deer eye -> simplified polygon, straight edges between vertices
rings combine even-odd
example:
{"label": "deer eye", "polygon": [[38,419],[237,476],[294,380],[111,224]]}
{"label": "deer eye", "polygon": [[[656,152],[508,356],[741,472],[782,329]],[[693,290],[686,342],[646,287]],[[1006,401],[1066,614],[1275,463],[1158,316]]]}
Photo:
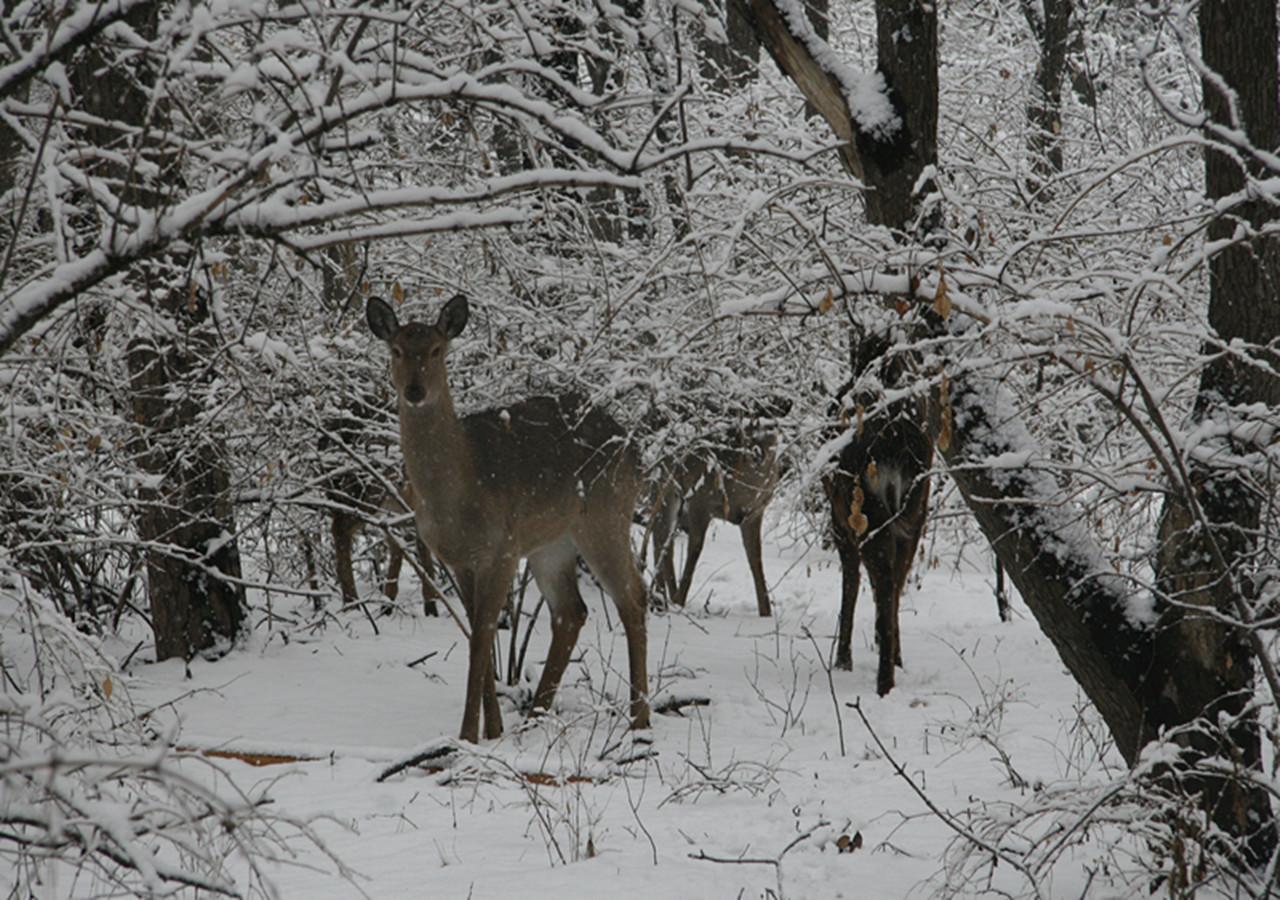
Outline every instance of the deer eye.
{"label": "deer eye", "polygon": [[430,354],[432,359],[437,359],[442,356],[443,348],[441,347],[434,347]]}
{"label": "deer eye", "polygon": [[400,358],[403,356],[403,352],[400,347],[393,346],[391,349],[391,354],[393,358]]}

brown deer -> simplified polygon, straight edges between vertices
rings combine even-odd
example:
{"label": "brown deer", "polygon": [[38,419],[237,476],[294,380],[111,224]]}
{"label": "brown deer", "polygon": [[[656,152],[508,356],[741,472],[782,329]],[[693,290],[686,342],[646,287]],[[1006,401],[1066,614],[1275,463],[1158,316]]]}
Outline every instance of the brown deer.
{"label": "brown deer", "polygon": [[[436,617],[439,613],[437,601],[442,599],[435,581],[438,577],[433,556],[428,548],[417,535],[415,527],[413,538],[413,548],[417,555],[421,569],[419,579],[424,615]],[[396,600],[399,590],[399,577],[406,555],[406,547],[393,532],[392,528],[387,527],[383,538],[388,552],[387,566],[382,583],[382,593],[390,600]],[[397,518],[403,513],[413,513],[414,499],[412,485],[406,480],[397,492],[385,492],[378,508],[385,514]],[[351,553],[349,543],[345,550],[346,563],[349,572]]]}
{"label": "brown deer", "polygon": [[[403,480],[399,490],[371,464],[363,460],[368,454],[368,435],[381,409],[375,398],[357,397],[342,412],[325,420],[318,443],[321,454],[332,454],[341,449],[342,464],[328,468],[323,480],[328,506],[335,571],[344,604],[355,604],[359,599],[353,565],[355,539],[361,530],[379,518],[412,511],[411,484]],[[387,528],[384,538],[388,551],[388,567],[383,580],[382,593],[393,601],[398,594],[398,578],[404,559],[403,546]],[[430,580],[422,580],[421,587],[425,615],[439,615],[436,605],[439,595]],[[434,579],[434,565],[428,549],[417,540],[416,545],[422,570]]]}
{"label": "brown deer", "polygon": [[633,728],[648,728],[650,711],[647,694],[645,588],[630,546],[630,527],[641,480],[638,455],[614,419],[572,397],[539,397],[457,418],[447,381],[446,356],[451,341],[463,331],[469,316],[468,300],[459,294],[445,304],[435,323],[411,322],[401,325],[390,305],[372,298],[365,309],[370,330],[389,345],[391,379],[398,396],[401,446],[414,495],[414,512],[419,536],[454,573],[471,625],[469,661],[461,740],[478,741],[482,705],[485,737],[494,738],[503,733],[494,680],[493,644],[497,623],[520,558],[525,557],[551,611],[552,635],[546,663],[533,697],[533,712],[548,711],[588,612],[578,590],[576,563],[579,553],[613,599],[627,638],[630,673],[630,712]]}
{"label": "brown deer", "polygon": [[[877,693],[883,697],[894,687],[896,666],[902,666],[898,605],[926,522],[933,446],[922,425],[924,418],[918,403],[910,398],[897,400],[863,421],[861,410],[875,401],[874,395],[862,394],[856,397],[857,418],[849,441],[838,454],[836,468],[822,480],[831,508],[832,537],[841,561],[842,593],[837,644],[836,667],[852,669],[851,645],[854,611],[860,584],[860,565],[865,567],[872,586],[876,610],[875,627],[878,650]],[[889,345],[887,338],[863,340],[859,355],[862,365],[855,359],[855,378],[879,360],[884,383],[891,384],[901,380],[901,363],[884,357]],[[853,380],[840,393],[846,393]]]}
{"label": "brown deer", "polygon": [[[739,527],[754,584],[759,616],[766,617],[772,614],[762,562],[761,530],[764,512],[778,484],[780,473],[776,433],[758,428],[735,429],[718,442],[690,452],[666,468],[657,489],[652,521],[653,555],[657,584],[669,603],[684,607],[711,520],[721,519]],[[674,535],[678,524],[689,534],[686,556],[678,586],[673,563]]]}

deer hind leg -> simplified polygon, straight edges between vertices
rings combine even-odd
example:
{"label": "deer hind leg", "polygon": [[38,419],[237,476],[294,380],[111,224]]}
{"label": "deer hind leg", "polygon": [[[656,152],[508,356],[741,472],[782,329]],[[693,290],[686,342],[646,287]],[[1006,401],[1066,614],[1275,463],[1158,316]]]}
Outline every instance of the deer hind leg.
{"label": "deer hind leg", "polygon": [[674,603],[677,592],[677,585],[674,568],[674,541],[678,521],[679,505],[678,499],[673,496],[665,496],[658,502],[653,516],[651,529],[652,549],[656,586],[655,595],[661,592],[664,608],[667,604]]}
{"label": "deer hind leg", "polygon": [[514,558],[503,557],[494,561],[483,571],[466,573],[459,579],[463,593],[463,600],[471,625],[469,660],[463,720],[460,736],[463,741],[478,742],[481,714],[483,710],[485,738],[492,739],[501,736],[503,727],[496,691],[493,651],[498,619],[518,563]]}
{"label": "deer hind leg", "polygon": [[872,587],[875,605],[875,629],[878,654],[877,691],[881,697],[892,691],[895,681],[895,668],[900,651],[898,628],[898,602],[899,586],[897,580],[898,566],[894,555],[898,549],[898,542],[884,527],[871,535],[859,549]]}
{"label": "deer hind leg", "polygon": [[[927,525],[929,490],[930,485],[926,474],[923,479],[908,497],[908,504],[901,514],[904,520],[896,542],[894,579],[895,587],[895,605],[900,604],[900,599],[905,587],[923,535]],[[896,649],[896,663],[899,667],[903,666],[900,643]]]}
{"label": "deer hind leg", "polygon": [[762,561],[762,529],[763,511],[748,516],[739,526],[754,584],[759,614],[762,618],[771,616],[771,606]]}
{"label": "deer hind leg", "polygon": [[841,570],[841,602],[839,616],[835,666],[840,669],[851,670],[853,666],[851,648],[855,609],[860,587],[861,559],[856,545],[847,531],[842,528],[835,530],[833,537],[840,560]]}
{"label": "deer hind leg", "polygon": [[647,609],[644,583],[631,550],[628,518],[620,518],[610,527],[583,529],[581,534],[575,535],[575,541],[589,568],[600,581],[613,600],[623,627],[628,646],[630,685],[630,711],[633,729],[646,729],[650,723],[650,711],[648,698],[646,617]]}
{"label": "deer hind leg", "polygon": [[895,669],[900,651],[898,627],[898,599],[893,589],[892,579],[887,571],[878,568],[871,578],[876,603],[875,625],[878,650],[877,693],[883,697],[892,690],[895,684]]}
{"label": "deer hind leg", "polygon": [[535,551],[529,557],[529,565],[536,583],[550,609],[552,628],[551,642],[544,667],[533,697],[531,715],[549,711],[587,615],[587,610],[579,592],[576,565],[578,550],[571,540],[564,539]]}
{"label": "deer hind leg", "polygon": [[331,517],[331,530],[334,547],[335,567],[344,604],[354,604],[358,599],[353,570],[352,553],[355,535],[360,525],[360,520],[346,511],[335,510]]}
{"label": "deer hind leg", "polygon": [[388,552],[387,567],[383,578],[382,593],[390,600],[394,600],[398,597],[399,585],[399,576],[402,569],[404,554],[399,542],[388,534],[385,541]]}
{"label": "deer hind leg", "polygon": [[844,670],[852,670],[852,637],[855,609],[860,586],[861,557],[855,535],[851,529],[850,519],[853,484],[848,475],[838,472],[824,479],[823,486],[829,502],[831,515],[831,538],[839,557],[841,570],[841,600],[838,624],[835,667]]}
{"label": "deer hind leg", "polygon": [[695,513],[691,508],[688,512],[688,540],[685,561],[675,599],[675,604],[682,607],[686,604],[691,587],[695,568],[704,546],[707,531],[710,524],[710,517],[704,513]]}

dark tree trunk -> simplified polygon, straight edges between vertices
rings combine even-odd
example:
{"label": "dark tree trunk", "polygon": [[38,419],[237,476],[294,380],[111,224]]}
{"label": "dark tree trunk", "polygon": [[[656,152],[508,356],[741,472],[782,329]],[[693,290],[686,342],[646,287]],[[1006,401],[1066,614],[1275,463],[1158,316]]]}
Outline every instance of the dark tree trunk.
{"label": "dark tree trunk", "polygon": [[[1249,617],[1250,586],[1249,565],[1261,518],[1262,505],[1272,488],[1245,468],[1214,467],[1198,458],[1188,459],[1185,482],[1169,494],[1162,516],[1156,570],[1163,601],[1153,678],[1168,682],[1177,673],[1191,684],[1164,698],[1171,718],[1203,718],[1207,726],[1184,737],[1190,759],[1217,755],[1254,770],[1262,764],[1260,728],[1252,705],[1256,636],[1229,620]],[[1275,0],[1204,0],[1199,13],[1203,61],[1232,90],[1236,119],[1221,88],[1207,78],[1203,84],[1206,110],[1213,123],[1243,130],[1252,146],[1271,152],[1280,144],[1276,11]],[[1238,240],[1220,249],[1209,260],[1209,321],[1218,340],[1264,346],[1280,336],[1280,244],[1275,237]],[[1203,371],[1193,415],[1195,422],[1241,420],[1245,404],[1280,405],[1275,353],[1264,352],[1251,357],[1217,353],[1218,343],[1205,348],[1210,361]],[[1264,863],[1275,849],[1277,836],[1267,797],[1238,779],[1206,780],[1193,788],[1203,793],[1217,824],[1231,835],[1249,834],[1251,863]],[[1205,149],[1206,192],[1214,205],[1245,190],[1247,175],[1267,176],[1260,165],[1243,163],[1224,151]],[[1276,218],[1272,207],[1257,199],[1235,205],[1210,223],[1207,240],[1226,243],[1241,226],[1253,234]],[[1234,460],[1254,449],[1234,443],[1225,449]],[[1204,608],[1223,613],[1222,617],[1202,614]]]}
{"label": "dark tree trunk", "polygon": [[756,78],[759,59],[760,45],[750,22],[745,18],[743,8],[739,5],[730,4],[725,9],[724,27],[727,39],[725,43],[714,42],[704,37],[701,42],[699,57],[702,78],[715,92],[727,94],[748,83]]}
{"label": "dark tree trunk", "polygon": [[1073,0],[1022,0],[1021,4],[1024,15],[1039,45],[1040,52],[1035,74],[1035,83],[1028,109],[1028,144],[1032,175],[1026,187],[1033,196],[1044,191],[1048,182],[1063,171],[1064,157],[1061,140],[1062,124],[1062,86],[1067,67]]}
{"label": "dark tree trunk", "polygon": [[[206,420],[202,389],[214,375],[207,362],[216,339],[208,325],[209,308],[192,275],[190,251],[135,266],[129,280],[165,326],[130,342],[127,355],[134,420],[138,430],[133,447],[140,468],[151,477],[139,493],[138,535],[146,550],[149,601],[158,659],[189,658],[199,652],[222,646],[239,635],[246,613],[228,472],[221,439]],[[112,122],[141,126],[143,135],[156,131],[166,114],[164,102],[153,103],[150,95],[156,74],[144,57],[125,65],[96,46],[84,50],[73,71],[84,108],[103,121],[87,128],[91,141],[126,160],[145,155],[161,174],[148,178],[142,166],[105,162],[102,172],[115,178],[124,202],[157,209],[166,203],[169,190],[181,177],[179,162],[162,148],[123,134]],[[130,13],[129,24],[142,35],[155,35],[158,4]],[[111,227],[109,221],[90,223],[90,231]]]}
{"label": "dark tree trunk", "polygon": [[795,82],[809,103],[822,115],[837,137],[847,142],[839,152],[845,168],[872,188],[864,195],[868,221],[900,231],[916,231],[914,188],[925,166],[936,163],[936,126],[938,110],[937,35],[936,11],[913,0],[880,0],[876,5],[878,41],[877,69],[884,76],[895,112],[901,117],[901,127],[888,131],[867,131],[856,126],[839,82],[818,64],[805,36],[792,33],[771,0],[729,0],[752,23],[758,37],[783,72]]}
{"label": "dark tree trunk", "polygon": [[[134,448],[141,468],[153,477],[153,484],[140,491],[139,538],[145,543],[149,601],[158,659],[189,658],[201,651],[220,648],[239,634],[246,612],[230,494],[230,480],[219,439],[197,424],[205,411],[198,390],[208,374],[199,347],[198,318],[194,319],[196,333],[186,335],[192,342],[179,344],[166,334],[162,344],[146,338],[133,341],[128,350],[132,403],[139,434]],[[183,303],[185,299],[169,296],[165,303]],[[174,319],[181,322],[189,317],[181,312]]]}

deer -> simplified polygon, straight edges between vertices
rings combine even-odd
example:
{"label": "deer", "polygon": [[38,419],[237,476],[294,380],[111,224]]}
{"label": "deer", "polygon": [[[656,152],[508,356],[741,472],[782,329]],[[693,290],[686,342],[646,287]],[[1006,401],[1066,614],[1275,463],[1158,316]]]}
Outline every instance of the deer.
{"label": "deer", "polygon": [[[771,607],[762,561],[762,519],[780,479],[780,465],[777,450],[777,434],[760,428],[738,428],[706,447],[691,451],[667,466],[657,486],[652,518],[653,552],[656,585],[669,603],[684,607],[711,520],[718,519],[738,525],[754,584],[759,616],[770,617]],[[683,571],[677,584],[673,559],[674,539],[677,524],[689,534]]]}
{"label": "deer", "polygon": [[[367,517],[357,516],[352,512],[335,510],[331,518],[337,571],[345,603],[355,603],[355,583],[352,562],[354,538],[358,531],[370,521]],[[419,579],[424,616],[439,616],[438,602],[442,599],[435,581],[436,573],[433,557],[429,548],[416,536],[416,528],[413,543],[419,562]],[[384,534],[384,542],[387,549],[387,563],[380,590],[389,601],[397,600],[399,592],[399,577],[406,555],[406,547],[392,531],[392,527],[387,527]],[[413,509],[412,485],[405,480],[397,491],[385,490],[376,505],[376,510],[387,516],[397,519]]]}
{"label": "deer", "polygon": [[451,343],[463,332],[469,317],[469,300],[461,293],[444,304],[434,324],[414,320],[401,325],[392,307],[376,297],[368,300],[365,317],[372,333],[387,344],[390,354],[390,379],[396,391],[402,453],[413,492],[413,511],[419,537],[453,573],[470,625],[468,669],[460,740],[478,743],[482,708],[485,739],[499,738],[504,730],[496,693],[493,647],[497,623],[520,559],[525,558],[550,610],[552,636],[546,662],[532,698],[532,716],[549,711],[587,614],[576,580],[579,555],[613,600],[625,634],[629,660],[631,727],[648,729],[650,716],[647,681],[645,587],[630,544],[630,527],[642,480],[639,456],[623,428],[608,414],[573,395],[541,396],[459,417],[450,392],[446,360]]}
{"label": "deer", "polygon": [[[855,394],[857,414],[849,440],[838,453],[835,468],[822,479],[831,514],[831,534],[841,563],[841,597],[835,667],[851,670],[853,617],[860,584],[860,568],[865,566],[875,601],[875,630],[878,649],[877,693],[884,697],[895,685],[895,668],[903,666],[899,628],[899,604],[927,519],[933,444],[924,428],[924,412],[913,398],[897,399],[864,420],[861,410],[876,400],[873,394]],[[842,398],[875,360],[880,360],[884,383],[898,382],[903,374],[900,361],[884,358],[889,346],[887,337],[864,339],[855,358],[855,377],[838,392]]]}
{"label": "deer", "polygon": [[[359,396],[349,402],[342,412],[325,420],[318,444],[322,453],[343,449],[343,464],[329,469],[324,476],[324,489],[327,496],[335,572],[344,604],[355,604],[359,599],[353,564],[355,539],[361,530],[379,517],[398,516],[412,509],[412,486],[402,476],[398,487],[366,459],[368,435],[381,407],[375,398]],[[404,546],[387,527],[383,535],[388,551],[388,561],[381,588],[388,600],[395,600],[399,590],[398,580],[405,554]],[[430,551],[419,541],[415,541],[422,571],[427,577],[421,580],[424,615],[438,616],[436,602],[440,596],[434,584],[434,566]]]}

